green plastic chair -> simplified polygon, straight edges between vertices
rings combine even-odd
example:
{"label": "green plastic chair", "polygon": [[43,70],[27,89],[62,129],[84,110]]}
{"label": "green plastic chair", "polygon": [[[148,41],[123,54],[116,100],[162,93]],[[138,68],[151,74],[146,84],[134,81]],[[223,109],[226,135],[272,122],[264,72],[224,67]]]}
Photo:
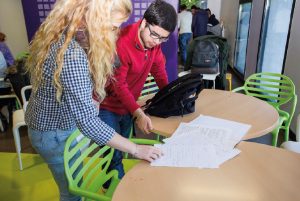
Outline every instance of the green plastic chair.
{"label": "green plastic chair", "polygon": [[[74,194],[87,198],[84,200],[110,201],[112,197],[113,193],[119,182],[118,176],[118,172],[114,170],[107,172],[108,167],[111,161],[114,151],[115,150],[107,146],[100,147],[95,143],[88,138],[82,135],[78,128],[67,140],[64,151],[64,163],[65,171],[69,186],[69,191]],[[112,179],[109,187],[106,192],[103,191],[102,186],[108,179]],[[106,153],[109,152],[104,158],[99,158],[102,157],[104,152]]]}
{"label": "green plastic chair", "polygon": [[139,99],[141,99],[151,94],[155,94],[159,89],[155,81],[154,77],[150,74],[149,74],[145,82],[140,96]]}
{"label": "green plastic chair", "polygon": [[[235,92],[243,90],[246,95],[252,96],[263,100],[267,102],[271,105],[278,111],[279,115],[279,120],[278,127],[272,131],[272,146],[277,146],[278,134],[280,129],[284,129],[284,141],[289,141],[289,129],[295,110],[297,102],[297,96],[295,93],[295,86],[292,80],[288,77],[284,75],[275,73],[267,73],[263,72],[265,73],[260,73],[254,74],[248,77],[245,82],[244,86],[234,89],[233,92]],[[287,103],[291,103],[291,106],[289,112],[280,109],[280,107]]]}
{"label": "green plastic chair", "polygon": [[16,56],[16,60],[20,60],[24,58],[27,58],[29,56],[29,52],[25,51],[21,52],[19,52]]}

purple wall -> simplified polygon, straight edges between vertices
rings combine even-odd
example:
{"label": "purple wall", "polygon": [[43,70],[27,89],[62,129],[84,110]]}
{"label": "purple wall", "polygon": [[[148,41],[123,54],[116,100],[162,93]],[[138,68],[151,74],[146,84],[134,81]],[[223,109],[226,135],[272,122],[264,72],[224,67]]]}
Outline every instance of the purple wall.
{"label": "purple wall", "polygon": [[40,25],[46,17],[51,10],[55,1],[56,0],[22,0],[23,11],[24,13],[25,21],[27,32],[28,40],[31,41],[36,31]]}
{"label": "purple wall", "polygon": [[[40,25],[48,14],[52,8],[56,0],[22,0],[23,9],[25,18],[25,22],[27,31],[28,39],[31,40],[34,34]],[[171,81],[177,78],[177,48],[178,50],[177,43],[178,40],[177,35],[177,30],[170,36],[170,38],[168,41],[162,45],[162,49],[165,55],[167,63],[166,67],[169,79]],[[132,0],[133,6],[133,12],[131,16],[128,21],[124,25],[124,26],[135,22],[139,20],[143,15],[148,6],[151,4],[152,0]],[[177,9],[178,7],[178,0],[165,0],[173,5]]]}

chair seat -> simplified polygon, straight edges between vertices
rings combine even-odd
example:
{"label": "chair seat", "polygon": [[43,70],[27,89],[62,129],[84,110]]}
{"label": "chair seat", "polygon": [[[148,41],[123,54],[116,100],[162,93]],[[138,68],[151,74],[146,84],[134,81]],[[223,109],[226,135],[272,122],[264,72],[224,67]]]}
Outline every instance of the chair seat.
{"label": "chair seat", "polygon": [[281,144],[281,148],[283,148],[287,150],[293,151],[297,153],[300,153],[300,142],[288,141],[286,142],[285,142]]}

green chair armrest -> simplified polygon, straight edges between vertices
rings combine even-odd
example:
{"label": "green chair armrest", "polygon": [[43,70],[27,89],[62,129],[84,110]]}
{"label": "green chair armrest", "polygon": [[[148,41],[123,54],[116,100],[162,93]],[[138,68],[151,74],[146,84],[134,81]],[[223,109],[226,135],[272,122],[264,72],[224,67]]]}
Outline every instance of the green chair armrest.
{"label": "green chair armrest", "polygon": [[232,90],[232,92],[244,91],[244,87],[242,86],[243,87],[239,87]]}

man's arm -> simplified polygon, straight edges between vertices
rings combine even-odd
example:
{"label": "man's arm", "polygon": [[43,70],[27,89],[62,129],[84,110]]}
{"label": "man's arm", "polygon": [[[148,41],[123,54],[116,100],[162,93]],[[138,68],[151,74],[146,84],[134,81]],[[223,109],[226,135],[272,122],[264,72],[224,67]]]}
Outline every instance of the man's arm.
{"label": "man's arm", "polygon": [[160,45],[159,48],[158,46],[159,50],[158,49],[157,53],[154,58],[155,60],[151,68],[150,72],[152,76],[153,76],[155,80],[157,85],[158,85],[159,89],[161,89],[168,84],[168,78],[166,70],[166,62],[165,57],[162,52],[161,49]]}
{"label": "man's arm", "polygon": [[[154,78],[159,88],[161,89],[168,84],[168,79],[166,71],[165,66],[166,63],[165,58],[161,50],[160,46],[157,48],[159,48],[156,55],[154,57],[155,61],[154,61],[150,71],[151,74]],[[145,133],[150,133],[152,129],[153,131],[153,126],[150,118],[145,114],[141,108],[138,108],[133,114],[136,118],[136,122],[139,128]]]}

